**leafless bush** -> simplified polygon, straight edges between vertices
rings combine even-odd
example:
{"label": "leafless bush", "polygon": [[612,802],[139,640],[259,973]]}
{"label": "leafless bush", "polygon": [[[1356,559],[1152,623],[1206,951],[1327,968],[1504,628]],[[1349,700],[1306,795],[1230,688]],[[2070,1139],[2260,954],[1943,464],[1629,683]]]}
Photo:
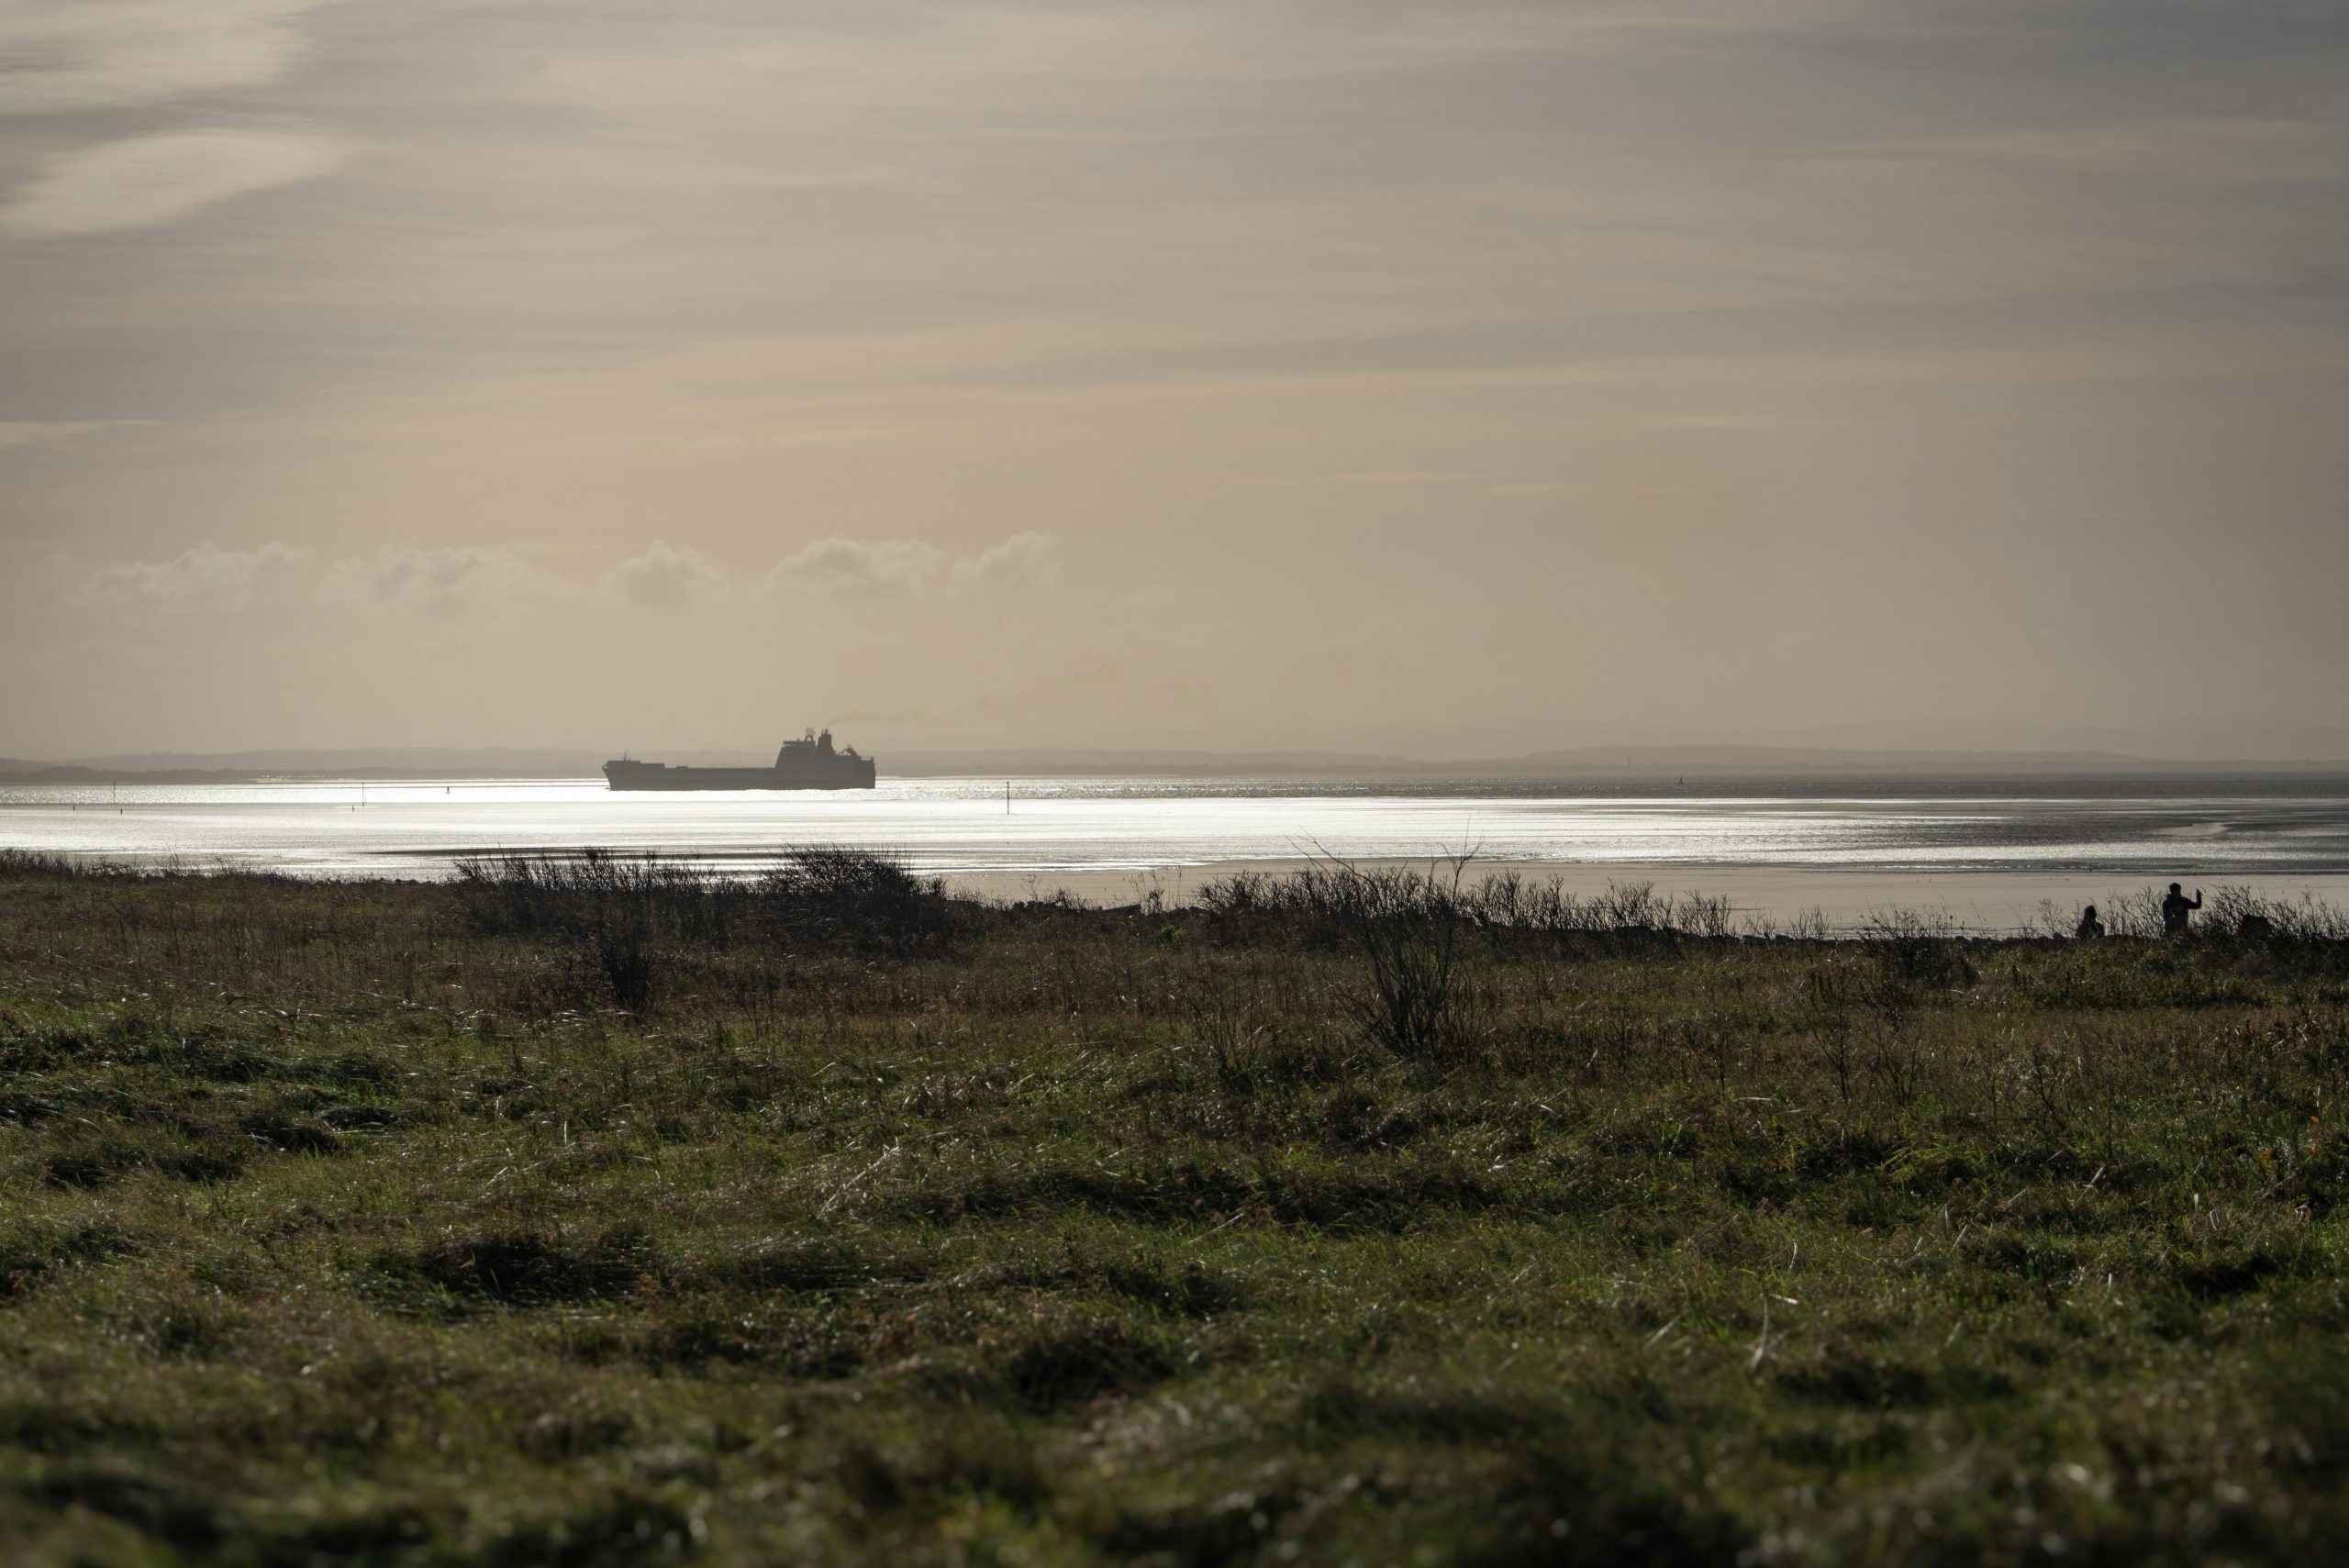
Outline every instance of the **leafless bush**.
{"label": "leafless bush", "polygon": [[66,879],[104,874],[127,874],[119,869],[43,851],[9,848],[0,850],[0,876],[23,879],[42,878]]}
{"label": "leafless bush", "polygon": [[568,943],[595,964],[619,1006],[639,1013],[650,1006],[670,959],[685,951],[721,951],[745,942],[901,951],[950,930],[956,910],[937,879],[918,877],[894,859],[866,851],[819,847],[785,850],[754,877],[734,876],[661,858],[588,849],[573,854],[477,857],[459,862],[458,896],[473,926],[484,933],[545,938]]}
{"label": "leafless bush", "polygon": [[1952,941],[1968,935],[1965,924],[1947,912],[1931,912],[1895,907],[1871,910],[1857,925],[1857,935],[1864,940],[1900,943]]}
{"label": "leafless bush", "polygon": [[1238,872],[1203,883],[1196,895],[1198,907],[1214,916],[1239,918],[1271,913],[1281,895],[1275,890],[1283,880],[1260,872]]}
{"label": "leafless bush", "polygon": [[1536,881],[1511,868],[1473,881],[1464,873],[1474,856],[1456,858],[1453,875],[1397,867],[1367,869],[1341,862],[1316,863],[1284,875],[1243,871],[1208,882],[1200,887],[1197,901],[1206,912],[1219,917],[1351,929],[1367,888],[1375,887],[1383,907],[1424,922],[1458,922],[1480,929],[1555,936],[1653,935],[1726,939],[1754,932],[1742,924],[1727,896],[1660,894],[1653,882],[1609,883],[1598,893],[1583,896],[1568,890],[1560,875]]}
{"label": "leafless bush", "polygon": [[2199,923],[2207,933],[2243,939],[2257,938],[2292,941],[2336,941],[2349,940],[2349,910],[2319,902],[2307,892],[2297,901],[2265,898],[2240,885],[2221,885],[2212,892]]}
{"label": "leafless bush", "polygon": [[957,906],[937,877],[919,877],[896,858],[863,850],[818,847],[788,850],[751,887],[768,923],[804,941],[900,951],[946,936],[953,928]]}
{"label": "leafless bush", "polygon": [[651,855],[625,855],[592,848],[571,854],[481,857],[459,862],[458,895],[477,929],[494,933],[589,938],[618,923],[640,926],[652,937],[720,949],[748,938],[896,945],[943,931],[951,923],[952,905],[939,879],[919,877],[892,857],[850,848],[811,847],[785,850],[752,876],[731,875]]}
{"label": "leafless bush", "polygon": [[474,928],[487,933],[552,938],[571,944],[594,963],[617,1006],[641,1014],[651,1006],[664,966],[662,939],[723,945],[729,933],[729,892],[703,871],[651,855],[629,856],[592,848],[566,856],[505,855],[460,861],[457,895]]}
{"label": "leafless bush", "polygon": [[1823,909],[1814,906],[1781,918],[1763,913],[1748,913],[1739,924],[1738,935],[1748,939],[1822,941],[1829,940],[1833,932]]}
{"label": "leafless bush", "polygon": [[1270,1083],[1294,1076],[1280,1029],[1296,997],[1296,975],[1269,972],[1261,957],[1240,969],[1226,965],[1202,965],[1178,980],[1174,989],[1194,1042],[1205,1051],[1209,1070],[1225,1096],[1237,1103],[1251,1100]]}
{"label": "leafless bush", "polygon": [[1669,896],[1659,897],[1652,882],[1620,884],[1610,882],[1606,890],[1592,900],[1592,909],[1598,929],[1616,931],[1666,931],[1673,929],[1673,904]]}
{"label": "leafless bush", "polygon": [[1407,1060],[1441,1062],[1457,1059],[1470,1043],[1458,973],[1458,941],[1468,921],[1461,889],[1469,854],[1453,857],[1447,875],[1404,867],[1364,868],[1333,858],[1305,868],[1278,884],[1307,908],[1343,927],[1370,970],[1370,989],[1354,1002],[1357,1018],[1372,1040]]}
{"label": "leafless bush", "polygon": [[2073,937],[2078,929],[2078,917],[2073,906],[2057,904],[2054,899],[2042,898],[2025,923],[2025,929],[2032,936],[2047,939],[2065,939]]}
{"label": "leafless bush", "polygon": [[575,853],[496,855],[459,860],[457,889],[461,904],[475,929],[489,934],[575,937],[594,935],[622,910],[649,927],[656,922],[689,929],[699,938],[723,934],[708,928],[723,917],[707,908],[718,887],[708,873],[654,855],[626,855],[589,847]]}
{"label": "leafless bush", "polygon": [[1876,910],[1861,923],[1857,936],[1875,961],[1876,973],[1867,990],[1868,1000],[1883,1016],[1888,1031],[1896,1031],[1930,993],[1953,991],[1973,984],[1978,976],[1965,949],[1965,929],[1953,915],[1901,909]]}
{"label": "leafless bush", "polygon": [[1674,922],[1679,929],[1696,937],[1713,940],[1727,939],[1735,931],[1734,911],[1727,896],[1687,894],[1679,898]]}
{"label": "leafless bush", "polygon": [[593,930],[593,943],[597,963],[616,1002],[622,1009],[640,1015],[651,1010],[662,966],[654,946],[650,918],[641,906],[623,905],[610,912]]}
{"label": "leafless bush", "polygon": [[2120,895],[2111,899],[2102,911],[2109,936],[2143,938],[2162,936],[2164,930],[2160,908],[2162,893],[2158,888],[2145,887]]}
{"label": "leafless bush", "polygon": [[1814,906],[1789,918],[1786,928],[1786,935],[1798,940],[1824,940],[1831,936],[1831,925],[1823,909]]}

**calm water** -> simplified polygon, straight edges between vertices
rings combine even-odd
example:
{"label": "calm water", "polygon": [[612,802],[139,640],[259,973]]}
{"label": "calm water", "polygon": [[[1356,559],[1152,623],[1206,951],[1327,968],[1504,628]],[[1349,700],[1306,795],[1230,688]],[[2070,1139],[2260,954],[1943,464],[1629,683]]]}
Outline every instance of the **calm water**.
{"label": "calm water", "polygon": [[1470,843],[1483,861],[1558,872],[1576,887],[1629,878],[1729,894],[1747,907],[1847,915],[1890,905],[1952,909],[1980,925],[2013,924],[2040,897],[2077,901],[2173,878],[2349,903],[2349,779],[2131,780],[2028,784],[1772,781],[1610,793],[1593,784],[1064,780],[1016,781],[1008,812],[1001,780],[907,780],[846,794],[612,795],[597,781],[0,787],[0,846],[144,863],[261,868],[317,876],[442,876],[467,852],[605,846],[664,852],[718,866],[742,865],[780,846],[822,842],[894,850],[919,867],[996,892],[1060,887],[1122,902],[1151,884],[1175,893],[1215,868],[1289,862],[1323,852],[1361,860],[1421,859]]}

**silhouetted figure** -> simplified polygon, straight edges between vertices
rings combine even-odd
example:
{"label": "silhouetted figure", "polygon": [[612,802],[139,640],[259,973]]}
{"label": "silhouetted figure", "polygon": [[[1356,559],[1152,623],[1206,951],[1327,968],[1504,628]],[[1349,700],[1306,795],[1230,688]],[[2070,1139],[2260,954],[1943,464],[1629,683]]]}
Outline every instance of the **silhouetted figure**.
{"label": "silhouetted figure", "polygon": [[2106,935],[2105,928],[2099,916],[2097,908],[2093,904],[2087,906],[2076,931],[2076,939],[2084,940],[2100,939]]}
{"label": "silhouetted figure", "polygon": [[2202,908],[2203,901],[2199,889],[2190,901],[2183,895],[2181,884],[2173,883],[2162,903],[2161,909],[2165,938],[2188,935],[2190,913]]}

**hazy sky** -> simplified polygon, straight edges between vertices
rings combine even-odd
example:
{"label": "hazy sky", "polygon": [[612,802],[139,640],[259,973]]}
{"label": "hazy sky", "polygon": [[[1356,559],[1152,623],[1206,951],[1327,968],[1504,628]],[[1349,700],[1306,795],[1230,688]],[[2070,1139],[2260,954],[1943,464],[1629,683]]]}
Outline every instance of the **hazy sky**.
{"label": "hazy sky", "polygon": [[821,720],[869,748],[1023,744],[1511,752],[1583,743],[1776,740],[2349,756],[2349,5],[2238,0],[0,0],[0,755],[342,744],[761,745]]}

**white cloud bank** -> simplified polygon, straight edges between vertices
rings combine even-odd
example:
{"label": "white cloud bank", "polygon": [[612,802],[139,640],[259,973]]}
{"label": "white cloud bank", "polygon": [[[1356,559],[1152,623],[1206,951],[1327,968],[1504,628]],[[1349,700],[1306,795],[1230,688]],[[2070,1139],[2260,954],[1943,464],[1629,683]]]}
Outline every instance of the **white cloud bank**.
{"label": "white cloud bank", "polygon": [[347,155],[339,141],[314,135],[277,131],[206,130],[159,134],[101,144],[63,155],[27,184],[0,211],[0,225],[17,233],[36,236],[78,235],[141,228],[175,221],[206,206],[245,194],[306,181],[328,173]]}
{"label": "white cloud bank", "polygon": [[836,537],[817,540],[778,562],[765,580],[770,588],[803,590],[848,597],[893,597],[938,591],[959,592],[1010,590],[1048,584],[1057,573],[1053,536],[1031,531],[1019,533],[975,554],[958,557],[933,544],[918,540],[863,541]]}
{"label": "white cloud bank", "polygon": [[725,570],[698,550],[656,542],[642,553],[617,564],[601,580],[604,587],[621,601],[635,606],[660,608],[679,608],[723,596],[730,587]]}
{"label": "white cloud bank", "polygon": [[312,552],[304,547],[274,541],[249,550],[225,550],[208,541],[165,561],[109,565],[92,573],[76,596],[85,603],[150,606],[172,605],[197,607],[239,608],[294,588],[311,563]]}
{"label": "white cloud bank", "polygon": [[384,550],[370,556],[341,559],[326,567],[316,587],[318,599],[333,606],[402,610],[443,616],[484,602],[508,606],[561,593],[567,585],[508,551],[477,547],[419,549],[411,547]]}
{"label": "white cloud bank", "polygon": [[249,550],[227,550],[208,541],[171,560],[104,565],[83,578],[72,597],[86,605],[170,605],[191,609],[246,607],[265,595],[306,598],[332,609],[446,616],[477,607],[506,611],[550,602],[674,610],[726,601],[756,602],[785,595],[848,599],[1009,594],[1048,584],[1057,576],[1056,542],[1051,535],[1023,531],[979,551],[959,555],[928,540],[823,539],[790,554],[762,574],[739,576],[697,550],[657,542],[592,579],[568,577],[541,568],[516,552],[489,547],[394,548],[333,560],[313,570],[313,552],[306,547],[275,541]]}

